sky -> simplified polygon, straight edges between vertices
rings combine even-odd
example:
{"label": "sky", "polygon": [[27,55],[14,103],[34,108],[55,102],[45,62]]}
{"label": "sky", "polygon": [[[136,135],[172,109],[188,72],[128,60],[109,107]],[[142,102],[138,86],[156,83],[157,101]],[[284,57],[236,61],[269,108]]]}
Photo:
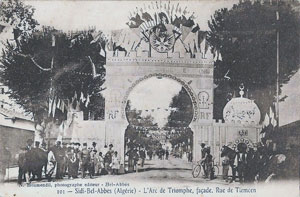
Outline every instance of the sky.
{"label": "sky", "polygon": [[[182,87],[179,83],[171,79],[163,78],[159,79],[155,77],[153,77],[139,83],[131,92],[128,99],[131,101],[132,108],[136,108],[138,110],[144,110],[155,109],[154,113],[153,111],[149,112],[143,111],[141,116],[151,115],[154,119],[154,123],[158,123],[158,127],[163,127],[167,122],[167,118],[171,112],[163,109],[168,109],[172,99],[176,94],[178,94]],[[161,108],[158,111],[157,108]]]}
{"label": "sky", "polygon": [[[25,1],[26,3],[35,7],[36,8],[35,17],[40,23],[40,24],[54,26],[59,29],[66,30],[73,30],[87,28],[90,26],[96,26],[96,28],[105,32],[117,29],[127,28],[126,22],[127,22],[131,12],[132,12],[137,8],[143,8],[144,4],[149,5],[152,1]],[[225,7],[231,8],[233,4],[239,0],[216,1],[210,0],[202,0],[200,1],[182,1],[178,4],[183,8],[187,6],[187,10],[191,12],[195,12],[196,20],[202,30],[208,30],[207,22],[212,14],[218,9]],[[178,1],[171,1],[171,5],[173,4],[177,5]]]}
{"label": "sky", "polygon": [[[45,0],[41,1],[36,0],[32,1],[28,0],[24,2],[36,8],[34,17],[38,20],[41,25],[52,26],[65,31],[72,30],[80,30],[89,28],[90,26],[94,26],[99,30],[101,30],[108,34],[112,30],[128,28],[126,24],[130,15],[136,8],[143,8],[145,3],[147,5],[151,3],[150,1],[66,1],[49,1]],[[283,86],[282,95],[288,95],[287,99],[283,102],[280,103],[280,125],[284,125],[300,119],[300,104],[299,100],[300,94],[299,88],[300,84],[300,73],[298,71],[288,84]],[[208,30],[207,22],[216,10],[224,7],[231,8],[234,3],[238,2],[238,0],[198,0],[193,1],[179,1],[182,8],[187,7],[187,10],[191,12],[195,12],[196,19],[195,20],[199,25],[201,30]],[[163,83],[165,79],[158,81],[154,81],[152,86],[146,85],[144,91],[137,89],[135,94],[137,95],[136,105],[141,106],[145,104],[145,102],[149,100],[149,105],[152,105],[150,101],[159,101],[160,104],[166,104],[172,96],[178,89],[178,84],[167,81]],[[171,1],[171,4],[177,5],[178,1]],[[140,99],[142,94],[147,95]],[[264,117],[266,114],[260,114]],[[147,89],[148,93],[145,93]]]}

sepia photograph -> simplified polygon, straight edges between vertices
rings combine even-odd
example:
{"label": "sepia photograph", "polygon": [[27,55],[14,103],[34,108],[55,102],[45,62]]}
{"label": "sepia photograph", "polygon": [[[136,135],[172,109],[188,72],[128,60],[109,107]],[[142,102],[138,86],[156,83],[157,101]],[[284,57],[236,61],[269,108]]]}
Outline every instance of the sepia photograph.
{"label": "sepia photograph", "polygon": [[299,197],[300,109],[300,0],[140,0],[0,0],[0,197],[72,196],[117,196],[138,197],[142,196],[255,197]]}

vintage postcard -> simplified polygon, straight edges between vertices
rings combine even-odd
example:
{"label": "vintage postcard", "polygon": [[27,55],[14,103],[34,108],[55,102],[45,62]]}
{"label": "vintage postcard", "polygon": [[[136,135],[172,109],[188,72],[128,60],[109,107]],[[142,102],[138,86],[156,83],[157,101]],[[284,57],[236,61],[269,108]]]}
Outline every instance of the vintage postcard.
{"label": "vintage postcard", "polygon": [[0,197],[47,196],[134,196],[265,197],[299,196],[300,72],[300,2],[296,0],[222,0],[150,1],[20,0],[0,0]]}

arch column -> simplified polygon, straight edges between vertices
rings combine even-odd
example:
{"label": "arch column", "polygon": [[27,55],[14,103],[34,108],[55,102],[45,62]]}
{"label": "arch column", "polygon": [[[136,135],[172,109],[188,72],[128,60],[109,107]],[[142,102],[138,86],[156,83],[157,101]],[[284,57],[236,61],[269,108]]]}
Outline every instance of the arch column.
{"label": "arch column", "polygon": [[124,120],[117,120],[115,121],[106,121],[106,126],[105,126],[107,138],[106,137],[107,141],[108,144],[112,143],[114,146],[114,150],[117,151],[120,159],[120,163],[121,165],[119,173],[125,173],[124,167],[125,161],[125,131],[128,125],[128,122]]}

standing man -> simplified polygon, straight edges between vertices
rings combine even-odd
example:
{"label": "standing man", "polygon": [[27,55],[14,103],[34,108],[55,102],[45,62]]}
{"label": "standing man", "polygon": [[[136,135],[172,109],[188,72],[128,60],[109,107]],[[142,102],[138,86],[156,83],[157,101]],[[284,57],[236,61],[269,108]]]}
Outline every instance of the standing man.
{"label": "standing man", "polygon": [[228,155],[225,155],[222,161],[222,169],[223,181],[224,179],[227,183],[228,181],[228,173],[230,165],[229,161],[230,162]]}
{"label": "standing man", "polygon": [[149,160],[152,160],[153,152],[151,148],[150,149],[147,153],[149,157]]}
{"label": "standing man", "polygon": [[97,154],[97,150],[92,148],[90,152],[90,158],[91,158],[90,160],[89,171],[91,179],[93,175],[94,177],[95,175],[95,167],[97,163],[97,158],[96,160]]}
{"label": "standing man", "polygon": [[133,155],[132,154],[133,159],[133,163],[134,169],[137,173],[138,171],[138,166],[139,154],[136,146],[135,146],[132,153]]}
{"label": "standing man", "polygon": [[43,152],[44,158],[43,156],[44,160],[43,158],[44,164],[43,163],[44,168],[44,171],[45,177],[47,173],[47,169],[48,157],[48,153],[47,146],[45,142],[42,142],[41,149]]}
{"label": "standing man", "polygon": [[42,170],[45,163],[46,158],[45,157],[45,153],[40,147],[40,143],[41,142],[37,141],[35,143],[35,147],[31,149],[33,150],[32,151],[33,157],[31,161],[33,166],[33,180],[37,175],[37,179],[40,180],[42,179]]}
{"label": "standing man", "polygon": [[125,155],[129,156],[128,157],[128,172],[132,172],[134,169],[134,163],[133,159],[134,153],[133,153],[134,151],[133,146],[130,146],[128,151],[127,151]]}
{"label": "standing man", "polygon": [[61,146],[61,141],[57,141],[55,146],[52,149],[54,155],[57,163],[56,174],[56,179],[61,179],[63,178],[64,166],[64,160],[65,154],[63,148]]}
{"label": "standing man", "polygon": [[81,163],[80,160],[80,152],[81,154],[80,150],[80,146],[81,144],[77,142],[75,143],[74,144],[74,153],[76,154],[77,158],[76,163],[75,161],[74,167],[77,172],[79,171],[79,168],[81,168],[80,163]]}
{"label": "standing man", "polygon": [[110,164],[112,163],[112,157],[114,153],[113,149],[113,145],[111,143],[109,146],[109,149],[105,155],[104,160],[105,164],[105,168],[108,172],[110,175],[112,171],[111,172],[111,168]]}
{"label": "standing man", "polygon": [[28,139],[27,141],[25,156],[26,160],[25,164],[27,168],[26,175],[26,176],[28,180],[28,182],[29,182],[31,175],[31,174],[34,170],[34,155],[32,149],[33,140],[32,139]]}
{"label": "standing man", "polygon": [[214,179],[213,166],[213,157],[210,153],[210,147],[207,147],[205,156],[204,161],[204,165],[206,166],[205,169],[207,169],[203,172],[205,172],[205,178],[208,178],[209,176],[210,180]]}
{"label": "standing man", "polygon": [[[89,168],[90,162],[90,153],[88,149],[87,148],[87,143],[83,143],[83,145],[82,149],[80,153],[80,158],[81,168],[82,178],[85,178],[86,174],[86,172]],[[89,173],[91,178],[92,178],[91,173],[90,171]]]}
{"label": "standing man", "polygon": [[205,173],[206,171],[205,158],[207,153],[207,149],[205,143],[201,143],[201,165],[204,171]]}
{"label": "standing man", "polygon": [[23,177],[25,180],[27,184],[29,182],[28,177],[26,177],[27,168],[26,165],[26,156],[25,158],[26,149],[27,148],[24,147],[20,148],[20,151],[18,155],[18,165],[19,169],[18,174],[18,185],[22,186]]}
{"label": "standing man", "polygon": [[237,146],[238,152],[236,156],[235,164],[237,167],[238,174],[240,183],[244,183],[245,179],[245,175],[247,164],[247,151],[246,153],[247,148],[246,144],[242,143]]}
{"label": "standing man", "polygon": [[140,157],[141,161],[141,166],[143,169],[144,165],[144,164],[146,156],[145,150],[143,146],[142,146],[140,151],[139,152]]}
{"label": "standing man", "polygon": [[169,157],[169,151],[170,150],[166,149],[165,155],[167,155],[165,157],[167,161]]}
{"label": "standing man", "polygon": [[67,157],[68,147],[71,146],[67,143],[63,142],[62,144],[62,148],[61,150],[63,155],[62,170],[62,176],[63,178],[66,174],[67,168],[68,165],[67,164]]}

